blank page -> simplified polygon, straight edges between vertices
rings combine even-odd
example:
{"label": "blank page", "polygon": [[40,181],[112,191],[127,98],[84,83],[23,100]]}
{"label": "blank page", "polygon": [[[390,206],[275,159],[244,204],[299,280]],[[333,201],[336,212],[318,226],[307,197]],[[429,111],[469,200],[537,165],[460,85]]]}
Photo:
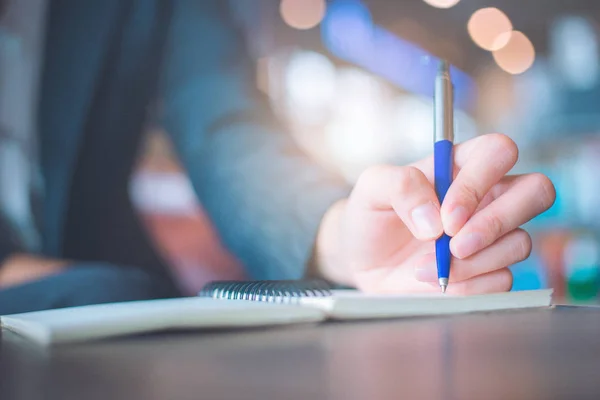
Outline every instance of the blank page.
{"label": "blank page", "polygon": [[552,300],[553,289],[545,289],[543,290],[520,291],[482,295],[464,296],[451,295],[438,293],[423,295],[375,295],[365,294],[355,291],[335,291],[332,297],[318,298],[305,298],[301,300],[303,305],[310,306],[325,310],[330,318],[337,319],[367,319],[401,317],[453,314],[486,311],[506,310],[527,308],[550,307]]}
{"label": "blank page", "polygon": [[2,327],[44,345],[88,340],[174,329],[226,328],[275,325],[322,321],[325,317],[325,312],[315,308],[293,307],[284,305],[244,301],[226,301],[208,298],[183,298],[174,299],[128,302],[68,308],[4,316],[0,318],[0,323]]}

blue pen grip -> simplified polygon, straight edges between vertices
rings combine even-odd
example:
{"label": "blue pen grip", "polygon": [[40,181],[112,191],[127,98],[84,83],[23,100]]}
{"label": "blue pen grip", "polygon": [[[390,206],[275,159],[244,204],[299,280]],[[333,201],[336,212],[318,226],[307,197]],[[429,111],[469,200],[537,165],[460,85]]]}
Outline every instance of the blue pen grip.
{"label": "blue pen grip", "polygon": [[[441,205],[452,182],[453,174],[453,163],[452,159],[453,143],[448,140],[441,140],[434,143],[434,173],[435,189]],[[451,258],[449,245],[450,237],[444,233],[440,238],[436,240],[436,255],[438,274],[438,278],[449,278]]]}

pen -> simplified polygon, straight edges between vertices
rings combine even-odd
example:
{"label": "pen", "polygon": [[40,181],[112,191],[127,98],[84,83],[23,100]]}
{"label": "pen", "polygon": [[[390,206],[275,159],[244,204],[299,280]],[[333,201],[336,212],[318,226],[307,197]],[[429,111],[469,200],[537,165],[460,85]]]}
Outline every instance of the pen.
{"label": "pen", "polygon": [[[434,183],[437,196],[441,205],[452,182],[453,174],[453,161],[452,157],[454,134],[453,107],[453,90],[448,63],[442,60],[435,80],[434,99]],[[443,293],[445,293],[448,285],[450,271],[451,257],[449,243],[451,238],[444,233],[441,237],[436,240],[436,261],[439,284]]]}

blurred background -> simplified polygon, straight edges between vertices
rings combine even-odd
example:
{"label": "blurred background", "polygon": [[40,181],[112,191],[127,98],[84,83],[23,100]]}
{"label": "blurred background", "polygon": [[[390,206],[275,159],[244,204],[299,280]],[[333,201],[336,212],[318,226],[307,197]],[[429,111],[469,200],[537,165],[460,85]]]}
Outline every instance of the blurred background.
{"label": "blurred background", "polygon": [[[456,134],[458,142],[489,132],[503,132],[515,140],[522,150],[514,173],[539,171],[549,175],[557,187],[557,200],[553,208],[526,226],[534,238],[534,252],[528,260],[513,267],[516,290],[554,287],[557,301],[569,303],[598,303],[600,284],[600,207],[596,206],[600,197],[600,55],[598,46],[600,2],[591,0],[229,0],[234,17],[247,38],[250,53],[256,64],[256,85],[268,95],[277,114],[286,122],[297,141],[315,158],[339,170],[351,183],[365,167],[375,163],[405,164],[429,155],[432,151],[433,79],[439,57],[447,58],[453,66],[456,97]],[[159,246],[177,271],[182,284],[191,294],[210,279],[242,277],[237,261],[222,247],[182,171],[166,137],[158,129],[148,132],[146,148],[131,186],[131,194]]]}

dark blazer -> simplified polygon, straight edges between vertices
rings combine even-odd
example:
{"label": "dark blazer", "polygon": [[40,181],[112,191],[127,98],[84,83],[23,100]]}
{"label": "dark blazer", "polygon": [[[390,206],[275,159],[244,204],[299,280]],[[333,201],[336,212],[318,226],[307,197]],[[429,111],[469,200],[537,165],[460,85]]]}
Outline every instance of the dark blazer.
{"label": "dark blazer", "polygon": [[273,117],[266,102],[254,88],[254,72],[240,37],[231,23],[225,0],[51,0],[40,109],[41,158],[46,187],[43,232],[46,255],[140,266],[159,265],[162,261],[156,255],[129,202],[128,185],[149,111],[158,109],[157,117],[166,129],[202,203],[227,247],[244,263],[251,278],[266,279],[298,278],[303,275],[322,215],[334,201],[347,195],[348,187],[336,176],[327,172],[304,155]]}

